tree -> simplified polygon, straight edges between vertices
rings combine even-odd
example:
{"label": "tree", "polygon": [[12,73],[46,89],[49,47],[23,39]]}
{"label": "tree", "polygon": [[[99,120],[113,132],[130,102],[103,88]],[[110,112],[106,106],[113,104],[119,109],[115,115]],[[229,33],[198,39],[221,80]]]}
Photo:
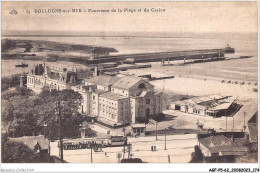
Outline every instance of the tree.
{"label": "tree", "polygon": [[137,117],[136,120],[138,123],[143,123],[148,124],[149,123],[149,119],[145,117]]}
{"label": "tree", "polygon": [[190,162],[191,163],[202,163],[204,159],[204,157],[199,147],[198,146],[197,144],[194,148],[195,153],[194,151],[192,154],[192,158]]}
{"label": "tree", "polygon": [[2,154],[2,162],[5,163],[38,163],[40,162],[39,155],[29,148],[24,144],[20,142],[10,141],[6,141],[2,147],[3,147]]}
{"label": "tree", "polygon": [[5,129],[9,132],[9,136],[13,136],[15,133],[15,137],[24,136],[28,136],[40,134],[43,134],[44,128],[44,124],[48,123],[47,131],[53,135],[52,137],[58,137],[58,120],[57,101],[61,99],[62,123],[62,132],[63,136],[68,137],[72,137],[79,136],[79,125],[83,120],[83,115],[79,113],[79,110],[81,103],[82,98],[80,94],[72,90],[61,90],[63,91],[51,90],[51,92],[48,88],[44,88],[42,92],[38,95],[33,95],[30,90],[28,90],[25,88],[16,88],[16,89],[5,94],[2,101],[3,105],[1,109],[2,109],[2,121],[5,122],[1,124],[5,126]]}
{"label": "tree", "polygon": [[8,90],[10,88],[14,87],[19,86],[20,82],[20,74],[15,74],[17,75],[8,76],[10,77],[5,77],[1,78],[1,90],[2,92]]}
{"label": "tree", "polygon": [[152,115],[152,119],[158,122],[162,121],[165,117],[165,114],[161,113],[154,115]]}

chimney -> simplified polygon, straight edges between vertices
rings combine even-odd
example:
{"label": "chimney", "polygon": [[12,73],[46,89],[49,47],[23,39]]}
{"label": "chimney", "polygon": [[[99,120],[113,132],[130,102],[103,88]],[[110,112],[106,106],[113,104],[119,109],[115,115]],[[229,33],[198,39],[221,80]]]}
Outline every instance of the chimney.
{"label": "chimney", "polygon": [[100,72],[99,75],[102,75],[103,71],[102,73],[102,68],[100,68]]}
{"label": "chimney", "polygon": [[40,66],[43,64],[38,64],[37,67],[38,67],[37,70],[38,75],[42,75],[40,73]]}
{"label": "chimney", "polygon": [[92,93],[92,87],[89,87],[89,92]]}
{"label": "chimney", "polygon": [[94,76],[98,76],[98,70],[97,66],[95,66],[94,71]]}

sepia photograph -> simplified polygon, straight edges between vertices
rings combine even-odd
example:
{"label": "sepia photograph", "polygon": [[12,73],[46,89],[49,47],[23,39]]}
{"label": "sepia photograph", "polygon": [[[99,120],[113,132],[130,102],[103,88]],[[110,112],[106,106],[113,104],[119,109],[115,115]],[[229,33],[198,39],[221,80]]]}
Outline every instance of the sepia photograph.
{"label": "sepia photograph", "polygon": [[[1,163],[55,163],[62,165],[71,163],[84,164],[155,163],[192,165],[193,163],[205,165],[212,163],[223,163],[223,169],[230,163],[241,164],[258,163],[258,1],[252,1],[137,1],[133,2],[125,1],[1,1]],[[259,172],[259,165],[253,168],[232,167],[232,172]],[[28,170],[21,169],[20,171],[33,172],[27,165]],[[8,172],[8,168],[0,170]],[[215,172],[209,169],[205,171]]]}

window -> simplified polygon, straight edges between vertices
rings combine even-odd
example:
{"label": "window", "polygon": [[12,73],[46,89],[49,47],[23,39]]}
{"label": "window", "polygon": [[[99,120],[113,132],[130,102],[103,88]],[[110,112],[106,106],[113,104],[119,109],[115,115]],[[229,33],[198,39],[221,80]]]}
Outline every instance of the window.
{"label": "window", "polygon": [[146,88],[145,87],[145,86],[142,82],[138,87],[140,89]]}
{"label": "window", "polygon": [[146,99],[146,104],[150,104],[150,99]]}

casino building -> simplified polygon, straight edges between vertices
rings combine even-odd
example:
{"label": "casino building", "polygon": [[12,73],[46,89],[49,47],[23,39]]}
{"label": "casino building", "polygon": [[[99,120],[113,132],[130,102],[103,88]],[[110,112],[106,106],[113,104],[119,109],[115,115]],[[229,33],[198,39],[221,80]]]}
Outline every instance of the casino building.
{"label": "casino building", "polygon": [[71,88],[75,90],[82,94],[84,102],[82,108],[85,114],[94,118],[103,123],[113,127],[116,126],[120,126],[124,124],[136,123],[136,119],[139,117],[146,117],[148,118],[152,115],[157,114],[162,112],[162,93],[154,92],[154,86],[142,78],[127,76],[120,78],[116,76],[102,75],[88,79],[84,79],[81,85],[76,87]]}

